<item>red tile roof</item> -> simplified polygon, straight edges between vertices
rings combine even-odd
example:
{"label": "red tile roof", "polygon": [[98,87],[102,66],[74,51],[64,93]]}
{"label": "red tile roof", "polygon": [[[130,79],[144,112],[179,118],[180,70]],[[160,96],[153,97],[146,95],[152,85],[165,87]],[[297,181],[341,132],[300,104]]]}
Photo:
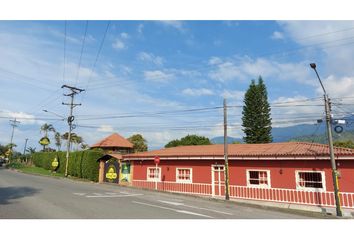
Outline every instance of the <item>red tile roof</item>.
{"label": "red tile roof", "polygon": [[[263,157],[306,157],[325,156],[329,156],[329,149],[327,145],[323,144],[299,142],[286,142],[282,143],[254,144],[228,144],[228,153],[229,157],[256,157],[254,158]],[[162,157],[224,157],[224,145],[220,144],[216,144],[214,145],[184,146],[163,149],[125,155],[123,159],[136,158],[148,158],[157,156]],[[335,147],[335,156],[353,156],[354,160],[354,149],[340,148]]]}
{"label": "red tile roof", "polygon": [[129,148],[133,148],[133,144],[118,134],[116,133],[113,134],[107,137],[95,144],[91,146],[92,148],[97,147],[105,148],[108,147],[120,147]]}

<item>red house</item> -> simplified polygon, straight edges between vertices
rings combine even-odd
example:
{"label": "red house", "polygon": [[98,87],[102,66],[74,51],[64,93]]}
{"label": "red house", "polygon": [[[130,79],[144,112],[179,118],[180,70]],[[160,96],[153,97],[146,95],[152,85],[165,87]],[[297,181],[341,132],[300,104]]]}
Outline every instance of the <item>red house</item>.
{"label": "red house", "polygon": [[[230,198],[239,199],[246,199],[310,205],[329,207],[335,207],[335,203],[333,190],[332,173],[328,146],[323,144],[296,142],[289,142],[285,143],[255,144],[228,144]],[[122,161],[129,161],[131,165],[131,185],[144,188],[154,188],[164,191],[222,197],[225,192],[225,186],[224,145],[205,145],[203,146],[184,146],[139,153],[124,155]],[[335,158],[338,170],[340,174],[339,181],[341,207],[346,208],[354,208],[354,149],[335,148]],[[157,155],[160,159],[160,163],[155,166],[154,159]]]}

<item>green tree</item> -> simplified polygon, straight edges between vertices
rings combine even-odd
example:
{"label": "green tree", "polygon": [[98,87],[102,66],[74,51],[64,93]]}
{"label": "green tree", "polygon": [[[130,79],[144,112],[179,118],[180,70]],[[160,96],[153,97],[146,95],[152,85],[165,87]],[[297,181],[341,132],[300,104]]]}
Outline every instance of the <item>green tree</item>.
{"label": "green tree", "polygon": [[128,141],[132,143],[133,145],[134,152],[143,152],[148,150],[147,142],[141,134],[137,134],[130,136],[128,139]]}
{"label": "green tree", "polygon": [[258,80],[258,84],[255,83],[255,80],[252,80],[248,90],[245,94],[243,111],[242,124],[245,135],[244,139],[245,143],[267,143],[272,142],[271,128],[270,106],[268,102],[267,92],[266,87],[261,76],[260,76]]}
{"label": "green tree", "polygon": [[338,147],[349,148],[354,149],[354,142],[350,140],[346,140],[348,141],[335,141],[333,145],[336,147]]}
{"label": "green tree", "polygon": [[188,135],[178,140],[178,139],[170,141],[170,142],[165,145],[165,148],[180,146],[197,145],[208,145],[212,144],[209,138],[203,136],[193,135]]}
{"label": "green tree", "polygon": [[[48,138],[48,132],[53,132],[54,134],[55,130],[55,129],[52,124],[48,124],[46,123],[42,125],[40,129],[41,134],[43,131],[45,135],[43,136],[46,138]],[[43,145],[43,151],[45,151],[46,147],[46,145]]]}
{"label": "green tree", "polygon": [[55,132],[55,129],[52,124],[48,124],[46,123],[41,126],[40,130],[41,134],[43,132],[45,133],[45,137],[48,137],[48,132]]}
{"label": "green tree", "polygon": [[36,152],[36,148],[30,147],[29,147],[25,150],[28,152],[30,153],[28,154],[32,154]]}
{"label": "green tree", "polygon": [[61,134],[58,132],[56,132],[54,136],[55,140],[55,145],[57,146],[57,150],[60,151],[62,143]]}
{"label": "green tree", "polygon": [[[71,133],[70,138],[70,143],[72,144],[76,144],[76,150],[78,150],[78,146],[84,142],[82,137],[81,137],[75,133]],[[68,139],[68,132],[67,132],[61,136],[62,139],[67,141]]]}

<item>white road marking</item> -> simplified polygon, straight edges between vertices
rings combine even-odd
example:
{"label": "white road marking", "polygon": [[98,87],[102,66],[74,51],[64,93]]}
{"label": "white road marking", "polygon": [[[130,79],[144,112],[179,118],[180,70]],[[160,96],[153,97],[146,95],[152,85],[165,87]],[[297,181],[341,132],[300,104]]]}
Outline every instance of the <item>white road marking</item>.
{"label": "white road marking", "polygon": [[160,202],[169,204],[177,206],[184,205],[184,203],[174,202],[169,201],[157,200]]}
{"label": "white road marking", "polygon": [[166,207],[161,206],[147,203],[140,202],[134,201],[132,201],[133,203],[149,206],[158,208],[163,209],[170,210],[175,212],[182,213],[186,214],[199,216],[209,218],[213,218],[213,217],[206,215],[201,214],[193,212],[182,210]]}
{"label": "white road marking", "polygon": [[91,198],[113,198],[124,197],[139,196],[144,195],[142,194],[129,194],[131,195],[125,194],[127,195],[89,195],[84,197]]}
{"label": "white road marking", "polygon": [[203,208],[189,205],[185,205],[184,203],[173,202],[169,201],[157,200],[160,202],[173,205],[176,206],[182,206],[191,208],[196,209],[208,211],[219,213],[227,215],[233,215],[233,214],[225,212],[212,209],[207,208]]}
{"label": "white road marking", "polygon": [[87,193],[74,193],[72,194],[82,196],[86,194]]}

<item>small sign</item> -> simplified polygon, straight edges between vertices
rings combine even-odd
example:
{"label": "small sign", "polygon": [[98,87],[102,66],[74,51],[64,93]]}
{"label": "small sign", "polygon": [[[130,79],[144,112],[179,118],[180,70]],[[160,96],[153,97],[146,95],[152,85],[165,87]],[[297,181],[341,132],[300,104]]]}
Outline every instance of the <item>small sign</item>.
{"label": "small sign", "polygon": [[160,157],[156,156],[154,158],[154,163],[158,165],[160,162]]}
{"label": "small sign", "polygon": [[51,164],[52,168],[53,172],[54,171],[58,168],[59,164],[59,162],[57,158],[58,157],[55,157]]}
{"label": "small sign", "polygon": [[116,168],[113,164],[110,164],[108,167],[108,169],[106,174],[106,178],[109,182],[113,182],[116,178],[117,180],[117,175],[118,177],[117,173]]}
{"label": "small sign", "polygon": [[40,139],[39,143],[43,146],[49,145],[50,143],[50,141],[48,137],[44,137]]}
{"label": "small sign", "polygon": [[127,163],[123,163],[122,166],[122,171],[121,169],[122,174],[130,174],[130,164]]}

